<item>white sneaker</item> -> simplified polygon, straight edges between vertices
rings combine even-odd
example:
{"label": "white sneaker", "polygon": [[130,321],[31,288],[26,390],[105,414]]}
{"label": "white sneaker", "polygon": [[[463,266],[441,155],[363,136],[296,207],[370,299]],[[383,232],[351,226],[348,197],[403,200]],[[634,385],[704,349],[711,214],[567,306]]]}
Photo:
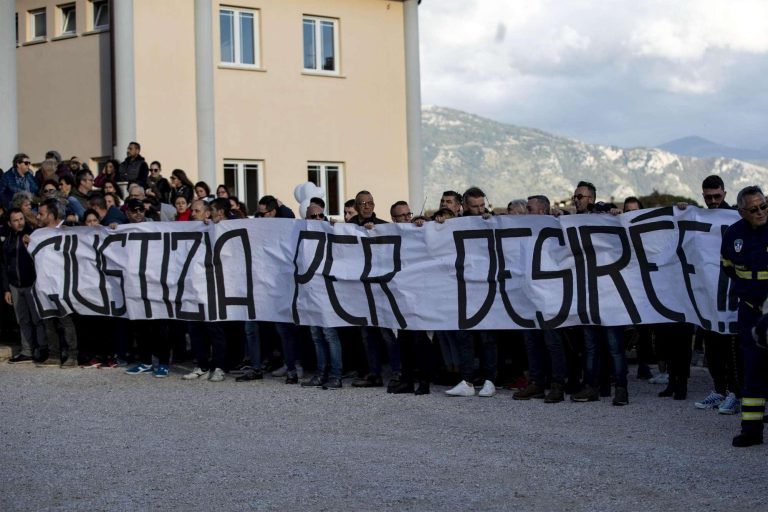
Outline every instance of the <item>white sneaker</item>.
{"label": "white sneaker", "polygon": [[209,377],[208,380],[212,382],[220,382],[224,380],[225,379],[225,375],[222,369],[216,367]]}
{"label": "white sneaker", "polygon": [[286,365],[283,365],[283,366],[276,370],[270,374],[274,377],[285,377],[288,371]]}
{"label": "white sneaker", "polygon": [[669,377],[668,373],[664,372],[666,373],[660,373],[657,375],[651,378],[648,382],[653,384],[657,384],[666,385],[669,383]]}
{"label": "white sneaker", "polygon": [[732,393],[728,393],[724,401],[719,405],[718,409],[718,413],[728,415],[734,415],[740,412],[740,400]]}
{"label": "white sneaker", "polygon": [[200,367],[195,367],[192,372],[189,373],[182,376],[182,379],[187,380],[194,380],[206,377],[208,376],[208,371],[203,371]]}
{"label": "white sneaker", "polygon": [[300,362],[297,361],[296,366],[296,370],[297,376],[301,381],[304,377],[304,371],[303,367]]}
{"label": "white sneaker", "polygon": [[467,397],[475,395],[475,387],[463,380],[461,382],[449,390],[445,391],[445,394],[451,396],[463,396]]}
{"label": "white sneaker", "polygon": [[480,397],[491,397],[495,395],[496,389],[493,383],[486,379],[482,388],[477,395]]}

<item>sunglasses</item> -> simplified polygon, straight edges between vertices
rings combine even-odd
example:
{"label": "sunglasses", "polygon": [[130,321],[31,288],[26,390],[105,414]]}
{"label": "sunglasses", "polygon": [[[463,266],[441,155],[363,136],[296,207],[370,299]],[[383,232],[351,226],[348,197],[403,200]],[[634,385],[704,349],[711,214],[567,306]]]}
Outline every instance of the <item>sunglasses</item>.
{"label": "sunglasses", "polygon": [[577,194],[572,197],[572,198],[577,200],[581,200],[585,198],[592,198],[592,196],[585,195],[581,194]]}
{"label": "sunglasses", "polygon": [[751,214],[756,214],[760,211],[764,211],[768,210],[768,203],[764,203],[760,205],[750,208],[751,209],[746,209],[747,212]]}
{"label": "sunglasses", "polygon": [[47,194],[55,193],[57,190],[54,188],[46,188],[42,191]]}
{"label": "sunglasses", "polygon": [[718,200],[722,199],[723,195],[718,193],[719,194],[703,194],[703,198],[706,200]]}
{"label": "sunglasses", "polygon": [[324,217],[325,216],[321,213],[317,213],[319,214],[313,214],[308,216],[307,218],[310,219],[315,219],[322,220]]}
{"label": "sunglasses", "polygon": [[27,165],[31,165],[31,161],[22,161],[23,164]]}
{"label": "sunglasses", "polygon": [[153,168],[149,170],[154,173],[156,172],[160,172],[160,169]]}

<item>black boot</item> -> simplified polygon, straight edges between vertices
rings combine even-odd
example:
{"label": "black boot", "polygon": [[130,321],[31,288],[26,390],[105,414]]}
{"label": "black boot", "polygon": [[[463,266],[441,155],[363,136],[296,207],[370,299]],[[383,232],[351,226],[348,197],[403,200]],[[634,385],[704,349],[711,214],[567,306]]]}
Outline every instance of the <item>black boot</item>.
{"label": "black boot", "polygon": [[677,380],[677,386],[674,392],[673,399],[676,400],[686,400],[687,396],[687,383],[688,379],[685,377],[679,377]]}
{"label": "black boot", "polygon": [[668,384],[666,388],[662,391],[658,393],[658,397],[670,397],[674,395],[676,391],[678,384],[678,380],[677,376],[670,375]]}
{"label": "black boot", "polygon": [[415,396],[416,395],[421,395],[430,394],[430,385],[429,381],[423,381],[419,380],[414,391]]}

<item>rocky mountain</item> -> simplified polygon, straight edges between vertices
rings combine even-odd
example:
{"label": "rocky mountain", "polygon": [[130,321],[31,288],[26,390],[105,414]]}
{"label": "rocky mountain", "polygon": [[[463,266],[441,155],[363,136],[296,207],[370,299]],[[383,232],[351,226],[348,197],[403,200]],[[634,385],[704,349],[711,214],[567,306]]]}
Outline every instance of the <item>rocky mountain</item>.
{"label": "rocky mountain", "polygon": [[760,150],[737,148],[722,145],[704,138],[696,136],[690,136],[671,141],[657,146],[658,148],[675,154],[705,158],[718,157],[725,157],[748,161],[768,161],[768,148],[764,150]]}
{"label": "rocky mountain", "polygon": [[510,200],[536,194],[547,194],[553,201],[569,198],[579,180],[589,180],[597,186],[598,200],[622,201],[625,196],[649,194],[655,190],[693,198],[699,198],[701,181],[709,174],[719,174],[734,197],[738,189],[751,184],[768,184],[768,167],[729,158],[699,158],[679,155],[655,148],[626,148],[589,144],[538,130],[505,124],[456,110],[434,106],[424,107],[422,116],[424,155],[424,184],[428,208],[436,206],[443,191],[449,189],[461,191],[473,185],[483,188],[493,206],[503,206]]}

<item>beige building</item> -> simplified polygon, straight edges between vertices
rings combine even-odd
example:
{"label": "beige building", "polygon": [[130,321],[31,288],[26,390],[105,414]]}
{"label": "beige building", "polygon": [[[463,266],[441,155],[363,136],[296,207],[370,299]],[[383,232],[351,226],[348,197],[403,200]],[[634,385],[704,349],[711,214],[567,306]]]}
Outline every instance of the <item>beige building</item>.
{"label": "beige building", "polygon": [[257,197],[271,193],[295,208],[293,188],[310,179],[325,188],[329,214],[339,215],[344,201],[361,189],[369,189],[376,197],[380,214],[386,217],[389,203],[408,198],[416,209],[422,202],[417,0],[119,0],[17,0],[0,13],[3,29],[8,29],[7,17],[16,14],[16,46],[2,49],[0,65],[16,66],[15,80],[0,78],[0,88],[7,98],[17,97],[18,112],[0,112],[0,136],[16,130],[18,138],[0,147],[0,156],[7,162],[19,148],[39,162],[48,149],[58,149],[64,158],[76,155],[94,167],[113,155],[122,161],[128,141],[137,140],[147,161],[160,160],[166,177],[173,168],[182,168],[194,179],[201,179],[213,186],[226,182],[254,210]]}

